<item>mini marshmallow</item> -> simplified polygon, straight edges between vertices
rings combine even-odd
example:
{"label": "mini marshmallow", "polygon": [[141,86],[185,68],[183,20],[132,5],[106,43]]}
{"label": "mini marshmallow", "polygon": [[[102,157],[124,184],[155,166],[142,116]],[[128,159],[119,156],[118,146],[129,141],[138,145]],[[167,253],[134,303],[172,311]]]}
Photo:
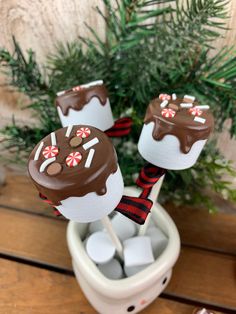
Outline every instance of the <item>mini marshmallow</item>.
{"label": "mini marshmallow", "polygon": [[117,213],[111,220],[113,228],[120,240],[123,241],[136,235],[137,229],[134,222],[124,216],[119,213]]}
{"label": "mini marshmallow", "polygon": [[130,277],[140,272],[145,269],[150,265],[152,264],[145,264],[147,265],[137,266],[124,266],[124,271],[126,276],[129,277]]}
{"label": "mini marshmallow", "polygon": [[106,232],[99,232],[93,233],[90,237],[89,235],[86,245],[86,250],[88,255],[95,263],[99,264],[103,264],[107,263],[114,257],[116,249],[115,248],[108,234],[104,233]]}
{"label": "mini marshmallow", "polygon": [[151,242],[150,238],[146,236],[138,236],[126,240],[123,242],[124,248],[124,263],[126,267],[141,266],[143,266],[154,262],[154,259],[152,251]]}
{"label": "mini marshmallow", "polygon": [[155,258],[155,259],[161,255],[161,254],[165,249],[168,243],[168,239],[166,235],[164,234],[162,230],[156,227],[151,227],[147,229],[146,235],[150,237],[152,248],[153,254]]}
{"label": "mini marshmallow", "polygon": [[124,277],[123,270],[120,263],[117,259],[112,259],[112,260],[105,264],[102,264],[98,265],[98,268],[104,276],[112,280],[118,280],[123,278]]}
{"label": "mini marshmallow", "polygon": [[93,221],[95,222],[90,223],[88,229],[90,234],[94,233],[98,231],[102,231],[104,228],[102,223],[99,219],[98,221]]}

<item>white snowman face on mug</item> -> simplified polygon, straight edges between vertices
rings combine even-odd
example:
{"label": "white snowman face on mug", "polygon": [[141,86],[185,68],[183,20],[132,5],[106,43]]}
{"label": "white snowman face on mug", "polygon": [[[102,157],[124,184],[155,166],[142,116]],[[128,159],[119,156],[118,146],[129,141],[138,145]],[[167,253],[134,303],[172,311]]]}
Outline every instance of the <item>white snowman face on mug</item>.
{"label": "white snowman face on mug", "polygon": [[[122,310],[123,311],[119,311],[119,313],[136,313],[142,310],[146,307],[157,298],[158,295],[164,290],[168,283],[170,279],[171,275],[171,270],[168,271],[168,272],[157,281],[148,289],[146,289],[139,294],[135,295],[133,298],[133,300],[129,300],[129,302],[124,302],[126,303]],[[118,312],[118,307],[117,310]],[[114,311],[116,310],[115,308]]]}

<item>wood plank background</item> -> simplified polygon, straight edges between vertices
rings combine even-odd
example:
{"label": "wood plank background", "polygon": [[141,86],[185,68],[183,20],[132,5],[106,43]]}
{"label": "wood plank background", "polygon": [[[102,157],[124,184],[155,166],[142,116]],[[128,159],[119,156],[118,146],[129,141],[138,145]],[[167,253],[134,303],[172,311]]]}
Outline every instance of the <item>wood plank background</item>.
{"label": "wood plank background", "polygon": [[[94,12],[93,8],[98,5],[103,12],[104,6],[102,0],[71,0],[67,1],[53,0],[49,1],[45,0],[34,1],[24,0],[0,0],[0,27],[1,31],[0,42],[0,46],[12,50],[12,36],[13,34],[24,50],[31,48],[36,52],[40,64],[43,64],[47,55],[55,50],[55,44],[59,41],[65,42],[74,40],[80,35],[88,35],[88,31],[84,24],[85,21],[99,32],[103,37],[105,29],[103,22],[99,16]],[[0,125],[7,124],[14,114],[17,119],[23,122],[27,122],[30,118],[30,112],[20,111],[20,104],[25,103],[27,100],[21,95],[9,89],[9,87],[0,87]],[[217,49],[225,45],[231,45],[236,43],[236,1],[231,0],[228,5],[229,17],[227,25],[231,30],[227,32],[222,30],[222,34],[226,37],[217,40],[216,45]],[[236,168],[236,142],[231,140],[226,129],[219,137],[219,146],[227,158],[233,160]],[[0,84],[4,83],[4,78],[0,75]]]}

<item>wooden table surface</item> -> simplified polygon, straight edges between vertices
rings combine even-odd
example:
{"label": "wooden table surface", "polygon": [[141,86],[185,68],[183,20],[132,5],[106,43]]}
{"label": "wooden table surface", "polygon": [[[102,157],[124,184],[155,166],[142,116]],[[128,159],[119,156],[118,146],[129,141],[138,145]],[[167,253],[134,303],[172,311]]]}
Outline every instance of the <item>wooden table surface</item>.
{"label": "wooden table surface", "polygon": [[[51,210],[38,199],[36,191],[26,176],[13,173],[8,173],[6,185],[0,188],[0,314],[7,314],[50,314],[59,313],[72,314],[91,314],[96,312],[90,305],[84,296],[74,277],[71,266],[71,261],[68,251],[65,237],[67,222],[62,218],[54,217]],[[236,215],[220,213],[209,215],[207,211],[188,208],[175,209],[170,204],[167,208],[177,226],[181,236],[182,246],[180,257],[174,269],[173,276],[170,283],[162,295],[146,309],[142,312],[149,314],[191,314],[196,306],[205,307],[212,310],[216,313],[236,313]]]}

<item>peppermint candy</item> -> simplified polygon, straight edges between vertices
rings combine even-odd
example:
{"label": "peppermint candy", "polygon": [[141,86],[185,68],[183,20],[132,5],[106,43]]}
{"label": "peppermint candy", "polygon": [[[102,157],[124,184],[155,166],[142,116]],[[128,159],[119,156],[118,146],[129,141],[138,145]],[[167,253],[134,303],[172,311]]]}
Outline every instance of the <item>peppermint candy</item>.
{"label": "peppermint candy", "polygon": [[86,138],[90,136],[91,132],[91,130],[87,127],[81,127],[81,128],[77,130],[76,135],[77,136],[82,138]]}
{"label": "peppermint candy", "polygon": [[163,100],[161,101],[167,100],[171,100],[171,96],[167,94],[160,94],[159,97],[159,99]]}
{"label": "peppermint candy", "polygon": [[82,159],[82,156],[80,152],[73,152],[69,154],[66,159],[66,163],[68,167],[74,167],[78,165]]}
{"label": "peppermint candy", "polygon": [[46,159],[50,158],[55,157],[57,156],[59,152],[58,147],[51,145],[53,146],[49,146],[45,147],[45,150],[44,148],[42,155],[43,153],[43,155]]}
{"label": "peppermint candy", "polygon": [[76,86],[72,88],[72,91],[81,91],[83,88],[80,86]]}
{"label": "peppermint candy", "polygon": [[203,111],[198,108],[194,107],[192,108],[190,108],[189,111],[190,114],[196,116],[201,116],[203,112]]}
{"label": "peppermint candy", "polygon": [[173,110],[169,108],[166,108],[161,111],[162,116],[166,117],[167,118],[172,118],[176,115],[176,111]]}

